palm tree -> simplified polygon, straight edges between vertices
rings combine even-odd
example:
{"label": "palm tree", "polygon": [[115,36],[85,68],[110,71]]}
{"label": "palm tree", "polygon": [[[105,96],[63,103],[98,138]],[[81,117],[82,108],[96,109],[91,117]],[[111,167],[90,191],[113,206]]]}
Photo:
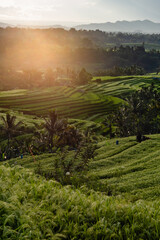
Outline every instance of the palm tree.
{"label": "palm tree", "polygon": [[59,119],[57,114],[56,111],[52,111],[50,112],[49,113],[49,118],[47,119],[45,119],[45,123],[44,126],[48,133],[49,141],[49,143],[51,151],[52,151],[53,147],[53,139],[54,135],[60,135],[60,133],[62,133],[66,128],[68,123],[67,123],[66,119]]}
{"label": "palm tree", "polygon": [[5,117],[3,116],[0,117],[0,118],[2,121],[2,133],[3,131],[6,136],[7,136],[8,142],[8,150],[10,146],[10,141],[17,132],[20,132],[20,127],[22,124],[22,122],[20,121],[16,123],[16,116],[11,116],[8,112]]}
{"label": "palm tree", "polygon": [[[102,124],[104,125],[102,125],[105,131],[105,134],[109,134],[110,138],[110,139],[114,136],[113,129],[114,115],[113,114],[109,114],[105,119]],[[106,130],[107,128],[107,132]]]}
{"label": "palm tree", "polygon": [[79,145],[82,140],[83,136],[81,132],[76,128],[74,126],[68,125],[60,135],[60,137],[59,141],[62,145],[66,146],[64,145],[68,145],[74,148],[75,148]]}

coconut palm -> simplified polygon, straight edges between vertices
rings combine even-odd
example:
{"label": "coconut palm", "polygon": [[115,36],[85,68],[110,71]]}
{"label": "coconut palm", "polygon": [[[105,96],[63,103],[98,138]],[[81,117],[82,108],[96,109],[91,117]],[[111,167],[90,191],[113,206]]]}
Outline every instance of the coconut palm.
{"label": "coconut palm", "polygon": [[6,135],[8,142],[8,149],[10,146],[10,141],[13,137],[15,135],[19,132],[20,132],[20,128],[22,124],[22,122],[20,121],[17,122],[16,116],[11,116],[8,112],[5,117],[3,116],[0,117],[1,121],[2,119],[2,124],[1,128],[2,132]]}
{"label": "coconut palm", "polygon": [[59,143],[63,146],[67,145],[72,147],[75,148],[79,145],[83,138],[83,136],[81,132],[76,128],[74,126],[68,125],[60,135]]}
{"label": "coconut palm", "polygon": [[108,115],[105,119],[102,124],[103,130],[104,128],[104,133],[102,134],[109,134],[110,138],[110,139],[114,136],[113,129],[113,122],[115,121],[114,116],[113,114],[108,114]]}
{"label": "coconut palm", "polygon": [[45,119],[45,123],[44,126],[48,133],[49,145],[52,152],[53,146],[53,139],[54,135],[59,135],[66,129],[67,125],[67,120],[65,119],[59,119],[57,114],[56,111],[52,111],[48,113],[50,114],[49,115],[48,119]]}

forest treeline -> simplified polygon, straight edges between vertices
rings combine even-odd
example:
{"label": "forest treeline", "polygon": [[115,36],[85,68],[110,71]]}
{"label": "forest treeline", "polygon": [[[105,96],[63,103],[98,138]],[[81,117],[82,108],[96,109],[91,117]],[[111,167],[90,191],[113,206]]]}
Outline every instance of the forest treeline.
{"label": "forest treeline", "polygon": [[133,33],[111,32],[104,32],[97,29],[96,31],[90,30],[89,31],[85,30],[76,30],[73,28],[69,29],[71,30],[66,30],[62,28],[39,29],[33,29],[11,28],[9,27],[5,29],[4,28],[0,28],[0,41],[1,43],[5,40],[7,44],[13,43],[17,41],[21,41],[25,42],[28,38],[28,40],[32,40],[36,37],[40,35],[57,44],[59,45],[63,45],[75,47],[93,47],[91,46],[104,47],[109,43],[113,44],[115,44],[118,46],[122,45],[124,43],[137,43],[142,44],[140,43],[160,44],[160,34],[153,34]]}
{"label": "forest treeline", "polygon": [[42,88],[58,86],[63,86],[74,87],[89,84],[93,81],[92,80],[93,76],[97,76],[96,82],[101,82],[101,79],[97,77],[105,76],[119,76],[144,75],[146,70],[136,65],[132,65],[129,67],[115,67],[111,69],[105,70],[100,70],[92,74],[84,68],[78,71],[77,71],[72,68],[55,68],[57,69],[48,68],[45,70],[33,69],[25,69],[18,71],[14,69],[0,69],[0,91],[3,91],[15,89],[25,89]]}
{"label": "forest treeline", "polygon": [[88,84],[92,79],[92,75],[83,68],[79,71],[75,71],[74,69],[70,68],[57,68],[53,70],[52,68],[47,68],[47,69],[43,71],[38,69],[25,69],[18,71],[14,69],[10,69],[6,68],[7,69],[0,69],[0,91],[5,91],[15,89],[24,89],[43,88],[57,86],[73,86],[71,87]]}
{"label": "forest treeline", "polygon": [[[115,67],[129,67],[132,65],[137,65],[143,68],[147,72],[156,71],[160,64],[160,52],[155,50],[146,51],[143,43],[145,42],[159,44],[160,42],[160,35],[153,34],[153,35],[117,33],[106,33],[98,30],[94,31],[89,31],[81,30],[77,31],[74,29],[67,30],[61,29],[31,29],[9,28],[4,29],[0,29],[0,67],[4,69],[5,67],[9,68],[13,68],[17,70],[21,70],[25,68],[49,68],[47,67],[55,68],[58,66],[71,66],[77,69],[84,67],[90,71],[106,70]],[[141,43],[141,46],[123,46],[122,43]],[[116,46],[110,48],[106,47],[107,43],[115,44]]]}

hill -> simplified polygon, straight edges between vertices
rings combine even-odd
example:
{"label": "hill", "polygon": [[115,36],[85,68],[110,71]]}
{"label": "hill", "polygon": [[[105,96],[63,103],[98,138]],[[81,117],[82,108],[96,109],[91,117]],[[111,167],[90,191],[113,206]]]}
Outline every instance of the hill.
{"label": "hill", "polygon": [[83,25],[81,25],[74,27],[78,30],[82,29],[85,30],[99,30],[107,32],[129,32],[136,33],[134,32],[148,33],[152,34],[153,33],[160,33],[160,23],[156,23],[148,20],[143,20],[145,21],[136,20],[138,21],[118,21],[114,23],[109,22],[103,23],[94,23]]}
{"label": "hill", "polygon": [[[97,153],[97,157],[90,164],[88,175],[88,179],[95,177],[100,183],[103,193],[98,192],[88,189],[84,186],[79,189],[75,189],[69,186],[63,187],[58,183],[53,180],[45,180],[44,178],[36,176],[33,172],[39,162],[47,170],[51,170],[55,158],[53,154],[43,155],[36,156],[36,164],[31,157],[25,156],[23,160],[17,159],[13,159],[7,163],[0,165],[0,171],[1,175],[0,182],[1,189],[0,194],[0,207],[1,211],[0,222],[1,225],[0,232],[2,239],[22,239],[26,238],[35,239],[60,239],[64,238],[69,239],[106,239],[160,239],[159,210],[159,185],[160,181],[159,172],[159,163],[160,159],[159,155],[160,139],[160,135],[152,135],[150,140],[142,143],[137,143],[134,137],[119,139],[119,145],[116,145],[115,140],[99,140]],[[22,167],[13,165],[21,165],[28,169],[23,169]],[[105,193],[112,195],[109,198]],[[13,167],[8,167],[8,163]]]}
{"label": "hill", "polygon": [[159,239],[160,235],[159,214],[159,202],[153,202],[139,201],[132,203],[120,197],[108,197],[102,194],[82,188],[81,190],[74,190],[70,187],[63,187],[54,181],[46,181],[45,179],[36,176],[28,170],[25,170],[19,167],[10,168],[2,166],[0,170],[1,175],[0,182],[1,189],[0,194],[0,235],[3,240],[8,239],[74,239],[148,239]]}
{"label": "hill", "polygon": [[[0,92],[0,112],[3,117],[8,110],[17,115],[17,121],[21,120],[29,126],[34,126],[34,123],[41,124],[44,120],[37,116],[46,116],[49,109],[57,108],[61,116],[75,116],[77,119],[69,119],[69,123],[73,124],[83,129],[87,129],[88,127],[96,133],[93,137],[97,146],[94,158],[88,162],[88,166],[87,170],[72,175],[72,168],[70,177],[72,185],[63,186],[54,180],[52,176],[56,169],[57,160],[60,161],[60,156],[58,151],[54,153],[46,153],[35,155],[23,152],[23,159],[19,157],[0,162],[0,235],[2,240],[13,239],[78,239],[82,240],[87,239],[151,239],[156,240],[160,239],[160,216],[159,212],[160,199],[159,201],[160,193],[159,189],[160,179],[159,173],[160,169],[160,135],[150,135],[148,140],[138,143],[135,136],[130,137],[109,139],[99,134],[94,130],[100,127],[99,121],[103,119],[111,109],[116,108],[122,102],[124,97],[143,86],[147,86],[154,82],[156,88],[159,89],[159,78],[155,75],[146,75],[148,76],[98,77],[93,78],[91,84],[74,88],[63,86],[56,87],[48,89],[30,90],[16,90]],[[75,148],[71,148],[68,153],[65,164],[78,151]],[[52,180],[47,180],[43,177],[37,174],[38,170],[49,176]],[[26,136],[22,135],[14,138],[20,142]],[[26,112],[31,115],[21,114]],[[2,144],[8,140],[3,140]]]}
{"label": "hill", "polygon": [[[114,66],[121,67],[136,65],[142,68],[147,72],[155,72],[160,64],[160,55],[159,51],[151,51],[160,49],[160,38],[159,34],[155,34],[151,35],[147,34],[110,33],[99,31],[89,31],[81,30],[77,31],[73,28],[68,31],[61,28],[37,29],[15,28],[1,29],[0,30],[0,37],[1,41],[0,50],[1,54],[0,59],[0,70],[7,66],[6,70],[11,70],[9,66],[12,66],[12,70],[18,71],[21,70],[32,70],[30,69],[44,70],[50,68],[57,68],[63,65],[63,69],[76,69],[79,71],[83,68],[92,73],[99,70],[104,70],[114,68]],[[8,86],[9,77],[7,77],[4,82],[0,84],[0,89],[3,89],[3,85]],[[16,81],[19,81],[19,77],[16,76]],[[0,75],[4,74],[0,71]],[[14,77],[11,73],[10,76]],[[2,76],[0,79],[2,82]]]}
{"label": "hill", "polygon": [[[97,185],[99,188],[99,190],[107,194],[115,196],[122,196],[127,199],[134,201],[141,199],[148,200],[150,201],[159,199],[160,195],[159,187],[160,181],[160,177],[158,173],[160,170],[160,153],[159,149],[160,145],[160,135],[149,135],[150,139],[146,141],[141,143],[137,143],[135,137],[119,138],[110,140],[103,138],[99,138],[96,152],[96,156],[93,161],[91,161],[89,165],[89,169],[86,177],[89,179],[96,179],[96,183],[91,184],[91,188],[97,190]],[[35,170],[40,163],[42,168],[45,172],[50,171],[54,171],[54,164],[53,164],[57,157],[56,154],[43,154],[36,157],[36,164],[33,160],[32,156],[24,156],[23,161],[19,158],[9,160],[8,162],[11,166],[18,165]],[[115,145],[117,140],[119,141],[119,145]]]}
{"label": "hill", "polygon": [[[154,75],[148,75],[144,76],[133,76],[111,77],[108,76],[104,77],[94,77],[92,83],[84,86],[75,87],[61,86],[37,90],[17,90],[5,91],[0,93],[0,108],[4,111],[8,109],[19,111],[28,114],[40,116],[45,116],[51,110],[56,109],[60,116],[65,117],[75,118],[89,120],[97,120],[103,118],[108,113],[117,108],[123,101],[123,100],[127,95],[143,86],[151,84],[153,82],[159,89],[159,78]],[[101,79],[101,83],[97,82],[97,79]]]}

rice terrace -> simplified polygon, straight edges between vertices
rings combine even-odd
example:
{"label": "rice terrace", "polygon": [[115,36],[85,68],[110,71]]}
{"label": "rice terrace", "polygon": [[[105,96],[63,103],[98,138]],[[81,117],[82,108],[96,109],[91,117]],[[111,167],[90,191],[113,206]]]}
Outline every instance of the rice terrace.
{"label": "rice terrace", "polygon": [[160,240],[160,234],[160,25],[158,17],[160,5],[159,1],[132,1],[98,1],[46,0],[30,1],[6,0],[0,2],[0,240],[58,240],[62,239],[73,240]]}
{"label": "rice terrace", "polygon": [[[1,161],[1,220],[4,224],[0,231],[2,239],[22,239],[26,238],[33,239],[61,239],[65,238],[88,239],[159,239],[159,198],[160,194],[159,187],[159,163],[160,157],[159,153],[160,139],[159,135],[150,135],[149,140],[138,143],[135,137],[116,138],[110,139],[102,134],[104,130],[100,123],[107,115],[124,103],[124,97],[153,83],[159,91],[159,78],[150,74],[145,76],[101,77],[101,83],[96,82],[97,77],[93,78],[91,84],[75,87],[60,86],[36,90],[16,90],[2,91],[0,95],[0,102],[1,116],[5,117],[8,111],[16,117],[16,122],[21,121],[28,126],[28,133],[15,135],[12,140],[15,149],[19,143],[24,154],[23,159],[15,153],[11,153],[10,160]],[[68,118],[69,123],[82,131],[91,130],[93,144],[96,144],[95,157],[87,162],[87,168],[83,169],[85,176],[77,170],[75,165],[79,164],[80,158],[75,160],[74,151],[67,149],[65,158],[56,149],[51,153],[43,153],[39,146],[39,151],[33,148],[33,155],[25,152],[23,144],[27,144],[33,138],[34,124],[41,125],[48,112],[55,109],[62,118]],[[1,140],[1,147],[4,148],[8,140]],[[51,173],[57,177],[56,172],[60,172],[56,183]],[[65,177],[66,171],[71,171],[71,176]],[[74,158],[75,163],[70,163],[70,158]],[[63,158],[67,162],[64,168]],[[37,174],[44,175],[38,178]],[[115,145],[118,139],[119,144]],[[59,166],[56,165],[59,160]]]}
{"label": "rice terrace", "polygon": [[157,87],[159,87],[159,79],[149,75],[145,77],[144,76],[112,77],[102,77],[102,83],[96,83],[96,78],[93,78],[92,83],[88,85],[77,87],[69,87],[65,86],[59,87],[54,87],[46,89],[30,91],[24,90],[15,90],[8,92],[2,92],[0,95],[0,108],[7,108],[21,111],[21,112],[35,115],[39,116],[43,116],[47,114],[49,110],[56,109],[59,115],[63,117],[69,117],[73,118],[76,117],[82,119],[95,118],[95,119],[100,117],[111,111],[124,101],[121,98],[121,97],[128,94],[133,91],[143,86],[148,85],[153,82],[157,83]]}

